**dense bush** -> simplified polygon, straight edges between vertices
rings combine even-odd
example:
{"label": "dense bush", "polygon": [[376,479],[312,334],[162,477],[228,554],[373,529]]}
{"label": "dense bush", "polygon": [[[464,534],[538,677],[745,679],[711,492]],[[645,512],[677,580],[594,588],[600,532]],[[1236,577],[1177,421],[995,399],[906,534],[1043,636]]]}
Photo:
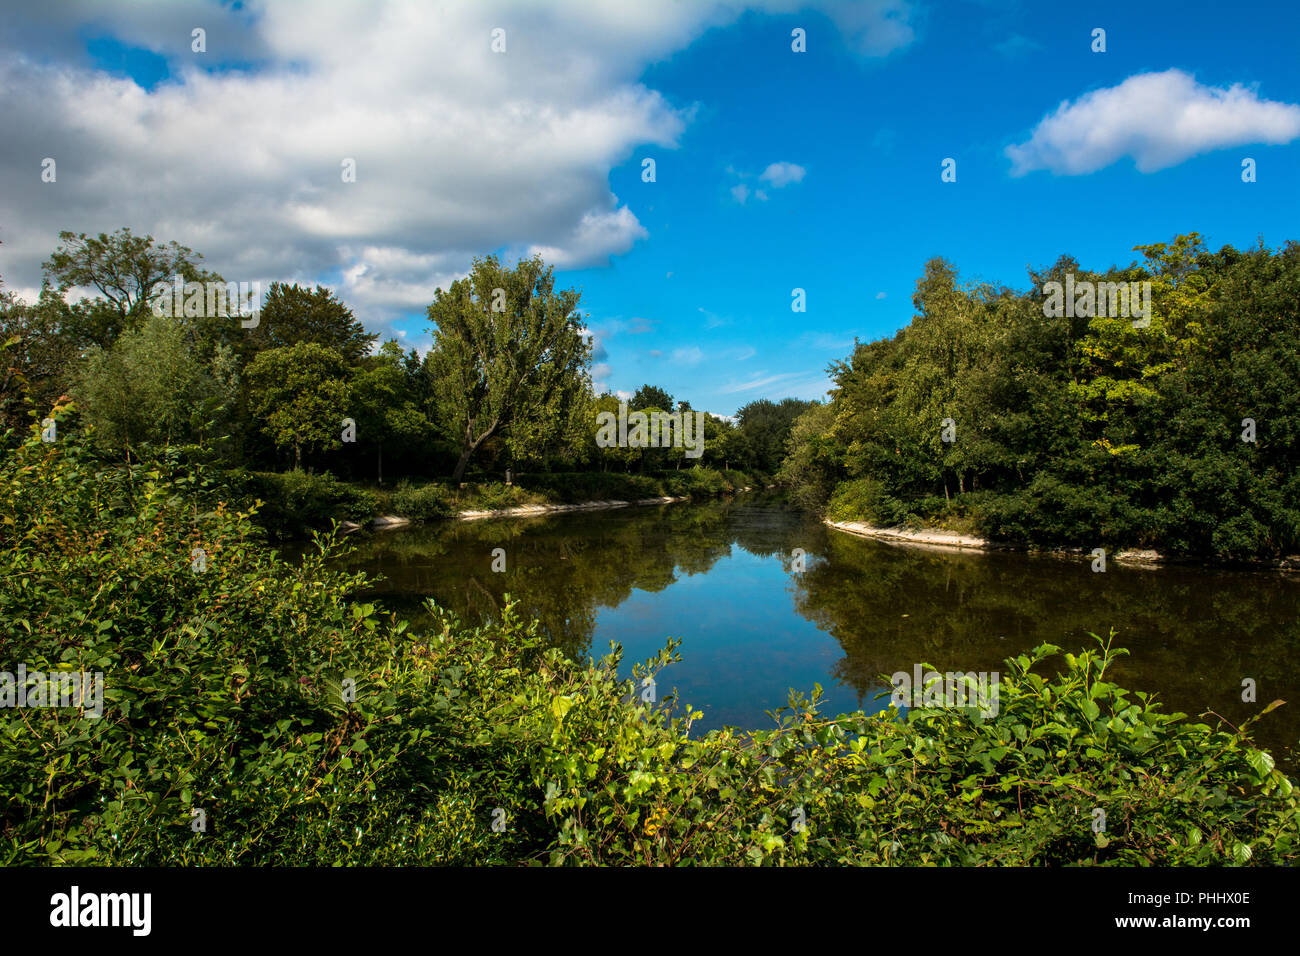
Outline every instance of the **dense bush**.
{"label": "dense bush", "polygon": [[827,515],[836,521],[864,520],[883,525],[898,525],[903,523],[909,515],[906,505],[888,494],[881,482],[868,478],[843,482],[834,489],[827,506]]}
{"label": "dense bush", "polygon": [[[455,864],[521,862],[637,864],[1154,864],[1295,863],[1300,805],[1290,783],[1248,736],[1191,722],[1105,680],[1110,648],[1063,656],[1049,645],[1008,661],[995,717],[956,707],[829,718],[796,694],[769,731],[689,734],[692,719],[641,701],[642,680],[676,657],[673,646],[620,680],[618,651],[587,665],[569,660],[509,607],[487,628],[469,629],[432,607],[434,626],[420,635],[370,603],[347,602],[364,578],[327,570],[328,539],[299,565],[286,564],[257,543],[249,516],[209,502],[216,489],[197,476],[172,479],[141,467],[105,469],[83,453],[74,434],[47,445],[34,436],[0,463],[0,614],[5,621],[0,660],[35,670],[103,671],[107,690],[102,717],[55,709],[0,709],[0,862],[8,864]],[[1106,829],[1094,833],[1095,810],[1105,811]]]}
{"label": "dense bush", "polygon": [[427,521],[448,516],[453,513],[451,494],[445,486],[435,483],[426,484],[417,486],[403,480],[390,495],[387,506],[391,513],[416,521]]}
{"label": "dense bush", "polygon": [[487,482],[483,483],[467,483],[464,489],[458,489],[453,493],[455,510],[499,510],[546,503],[545,497],[516,483],[508,485],[503,482]]}
{"label": "dense bush", "polygon": [[304,537],[312,530],[328,528],[333,520],[350,520],[363,523],[378,514],[378,500],[369,491],[340,480],[329,474],[310,474],[304,471],[274,472],[250,472],[237,471],[228,473],[231,490],[245,504],[260,500],[262,504],[257,513],[258,523],[278,537]]}

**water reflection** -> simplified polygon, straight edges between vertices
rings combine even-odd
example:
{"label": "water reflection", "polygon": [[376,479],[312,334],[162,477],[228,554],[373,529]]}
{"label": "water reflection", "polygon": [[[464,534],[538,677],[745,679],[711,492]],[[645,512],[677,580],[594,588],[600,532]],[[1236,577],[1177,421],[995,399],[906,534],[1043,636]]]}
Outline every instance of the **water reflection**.
{"label": "water reflection", "polygon": [[[1123,568],[1113,561],[1104,575],[1091,572],[1089,561],[999,553],[930,551],[851,537],[768,500],[746,496],[734,501],[565,514],[541,518],[452,522],[363,536],[346,565],[385,577],[372,594],[417,623],[428,596],[472,622],[497,614],[508,592],[569,655],[602,654],[611,640],[624,644],[627,663],[652,655],[668,636],[681,637],[683,659],[661,681],[705,713],[704,729],[727,723],[760,727],[766,710],[784,704],[787,689],[823,684],[830,710],[879,709],[880,677],[926,661],[945,669],[1001,671],[1003,658],[1047,641],[1075,651],[1112,627],[1133,656],[1122,660],[1114,678],[1137,690],[1157,691],[1171,708],[1197,714],[1209,707],[1235,724],[1275,698],[1293,699],[1300,684],[1300,579],[1281,574]],[[1300,736],[1300,700],[1258,724],[1257,736],[1277,752]],[[1258,704],[1241,702],[1242,679],[1258,682]],[[506,572],[492,572],[493,549],[505,549]],[[791,569],[796,547],[807,553],[805,572]]]}

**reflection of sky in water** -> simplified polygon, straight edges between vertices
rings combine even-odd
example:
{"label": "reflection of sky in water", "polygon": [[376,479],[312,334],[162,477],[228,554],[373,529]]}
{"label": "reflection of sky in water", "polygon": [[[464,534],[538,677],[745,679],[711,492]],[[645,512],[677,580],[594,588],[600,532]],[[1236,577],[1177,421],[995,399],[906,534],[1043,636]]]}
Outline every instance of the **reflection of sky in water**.
{"label": "reflection of sky in water", "polygon": [[[420,602],[431,596],[471,620],[494,614],[508,591],[520,602],[520,615],[542,617],[551,636],[572,654],[604,655],[611,640],[624,645],[624,675],[676,636],[683,659],[660,674],[656,691],[661,701],[676,687],[681,702],[704,712],[699,732],[726,724],[754,728],[770,725],[764,712],[785,705],[790,688],[807,695],[820,682],[826,714],[885,707],[883,676],[926,662],[943,671],[1005,671],[1004,658],[1050,642],[1072,652],[1096,646],[1085,634],[1119,630],[1114,644],[1132,653],[1118,660],[1108,677],[1129,689],[1156,692],[1167,708],[1197,716],[1209,707],[1236,724],[1275,699],[1300,699],[1300,575],[1219,572],[1183,567],[1143,570],[1112,563],[1103,575],[1090,572],[1090,560],[908,548],[830,531],[814,520],[745,495],[736,501],[557,515],[543,520],[445,523],[362,537],[351,567],[387,576],[374,597],[420,626]],[[1283,751],[1300,736],[1300,706],[1277,709],[1256,726],[1256,739],[1276,752],[1285,770],[1294,766]],[[491,549],[500,546],[508,551],[509,573],[491,574]],[[1258,682],[1258,703],[1241,702],[1241,680],[1249,676]],[[807,570],[799,575],[787,569],[795,547],[807,551]]]}
{"label": "reflection of sky in water", "polygon": [[660,672],[656,690],[661,701],[675,686],[680,703],[704,712],[693,728],[701,732],[727,724],[759,728],[770,723],[764,712],[785,705],[790,687],[808,696],[817,682],[823,685],[823,710],[833,715],[861,707],[873,713],[887,705],[887,699],[859,701],[856,691],[831,677],[832,667],[845,653],[837,641],[794,610],[789,574],[777,556],[758,557],[736,547],[705,574],[683,576],[657,594],[637,590],[620,607],[600,609],[591,651],[600,655],[612,639],[624,647],[623,676],[630,676],[631,666],[656,654],[668,636],[681,638],[681,661]]}

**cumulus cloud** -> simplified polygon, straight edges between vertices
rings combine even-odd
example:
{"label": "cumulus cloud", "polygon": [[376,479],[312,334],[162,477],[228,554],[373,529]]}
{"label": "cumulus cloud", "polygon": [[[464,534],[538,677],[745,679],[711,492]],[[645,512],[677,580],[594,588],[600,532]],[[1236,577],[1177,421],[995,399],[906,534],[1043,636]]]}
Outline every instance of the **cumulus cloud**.
{"label": "cumulus cloud", "polygon": [[805,168],[789,162],[776,162],[771,164],[761,173],[759,178],[769,183],[775,188],[781,188],[790,183],[798,183],[803,179],[806,172]]}
{"label": "cumulus cloud", "polygon": [[1146,173],[1173,166],[1203,152],[1248,144],[1285,144],[1300,136],[1300,106],[1260,98],[1256,91],[1237,83],[1226,89],[1202,85],[1186,72],[1172,68],[1163,72],[1134,75],[1115,87],[1093,91],[1072,102],[1066,100],[1036,126],[1028,141],[1007,147],[1006,154],[1013,162],[1013,175],[1019,176],[1041,168],[1063,175],[1087,174],[1131,155],[1139,171]]}
{"label": "cumulus cloud", "polygon": [[[604,263],[648,237],[647,229],[609,187],[609,171],[646,145],[673,149],[693,116],[693,104],[674,104],[639,81],[644,69],[750,9],[787,14],[806,7],[801,0],[713,0],[668,4],[629,4],[622,0],[554,0],[544,4],[399,0],[364,3],[171,0],[49,0],[8,10],[0,44],[0,103],[7,121],[0,142],[0,271],[11,288],[34,289],[60,229],[94,233],[126,226],[164,241],[175,239],[205,254],[205,264],[235,281],[329,281],[373,328],[427,305],[435,288],[467,273],[473,255],[493,250],[542,255],[559,267],[580,268]],[[818,3],[859,53],[882,56],[911,42],[910,6],[900,0],[824,0]],[[86,37],[106,37],[166,64],[167,77],[148,88],[98,67],[87,50]],[[42,158],[56,158],[57,183],[40,183]],[[192,52],[190,30],[207,29],[207,54]],[[506,53],[491,52],[491,30],[506,30]],[[356,182],[342,182],[341,163],[356,163]]]}

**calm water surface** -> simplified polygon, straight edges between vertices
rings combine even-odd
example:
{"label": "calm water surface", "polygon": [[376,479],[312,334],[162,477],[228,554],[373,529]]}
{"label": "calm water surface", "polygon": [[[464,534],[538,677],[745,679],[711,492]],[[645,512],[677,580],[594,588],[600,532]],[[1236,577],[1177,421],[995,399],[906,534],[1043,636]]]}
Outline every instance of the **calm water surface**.
{"label": "calm water surface", "polygon": [[[340,563],[384,578],[370,594],[417,623],[428,598],[475,623],[498,613],[508,592],[525,615],[541,618],[548,637],[573,655],[601,656],[612,640],[625,647],[624,669],[655,654],[668,636],[680,638],[682,660],[658,676],[659,699],[675,688],[681,702],[703,711],[702,731],[728,724],[751,728],[769,724],[765,711],[784,705],[791,687],[806,693],[821,683],[827,712],[883,708],[884,676],[926,661],[944,670],[1004,671],[1003,659],[1048,641],[1073,652],[1093,645],[1087,634],[1117,630],[1116,645],[1130,649],[1113,676],[1126,687],[1158,693],[1168,708],[1196,715],[1211,709],[1235,724],[1278,697],[1291,701],[1256,724],[1256,737],[1292,768],[1300,724],[1300,575],[1173,568],[1138,570],[1111,563],[1104,574],[1091,572],[1091,559],[927,550],[847,536],[763,496],[743,495],[731,501],[628,508],[530,518],[450,522],[352,536],[359,550]],[[1259,704],[1242,703],[1242,679],[1255,679]],[[494,548],[506,551],[506,572],[492,572]],[[806,570],[794,571],[795,548],[804,550]]]}

